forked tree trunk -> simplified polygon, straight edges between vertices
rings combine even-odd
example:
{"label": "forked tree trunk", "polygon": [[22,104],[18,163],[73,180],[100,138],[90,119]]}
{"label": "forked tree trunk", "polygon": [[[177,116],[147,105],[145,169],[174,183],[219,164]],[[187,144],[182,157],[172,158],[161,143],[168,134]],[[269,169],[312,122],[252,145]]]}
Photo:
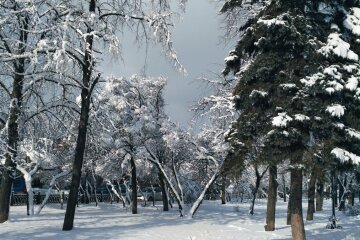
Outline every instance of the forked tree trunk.
{"label": "forked tree trunk", "polygon": [[308,184],[308,204],[307,215],[306,220],[310,221],[313,220],[313,216],[315,211],[315,194],[316,172],[316,167],[313,167]]}
{"label": "forked tree trunk", "polygon": [[132,194],[131,198],[132,206],[132,214],[137,214],[137,178],[136,167],[135,160],[133,156],[132,155],[130,160],[131,164],[131,174]]}
{"label": "forked tree trunk", "polygon": [[[178,193],[174,186],[171,182],[164,169],[162,165],[158,159],[155,154],[153,154],[151,150],[145,145],[145,147],[150,155],[152,157],[147,159],[154,164],[155,164],[158,169],[158,171],[162,173],[165,181],[168,186],[169,186],[170,190],[175,198],[176,202],[177,201],[179,208],[180,217],[183,217],[184,215],[184,210],[183,206],[184,206],[183,198],[181,197],[182,195]],[[173,168],[175,175],[176,177],[177,175],[176,170],[177,169]],[[178,186],[181,187],[181,184],[180,186],[178,182]],[[173,160],[173,164],[174,166],[174,162]]]}
{"label": "forked tree trunk", "polygon": [[[93,41],[92,28],[89,26],[87,30],[86,43],[86,48],[84,58],[84,66],[82,66],[82,81],[83,85],[81,93],[81,110],[78,129],[78,133],[75,151],[75,155],[73,164],[72,169],[72,179],[67,204],[63,227],[64,231],[73,229],[73,225],[76,205],[78,197],[78,191],[80,183],[81,177],[81,173],[83,162],[86,141],[87,133],[87,127],[89,115],[90,107],[91,92],[96,83],[96,79],[90,87],[90,83],[93,67],[93,62],[92,55]],[[96,8],[96,0],[90,0],[89,11],[94,13]]]}
{"label": "forked tree trunk", "polygon": [[304,223],[302,213],[302,169],[298,165],[301,160],[301,156],[297,156],[298,159],[290,161],[293,168],[291,171],[290,203],[291,202],[290,208],[291,216],[291,220],[292,240],[305,240],[306,238],[305,234]]}
{"label": "forked tree trunk", "polygon": [[252,215],[254,214],[254,208],[256,197],[260,184],[260,179],[261,181],[260,177],[257,176],[256,179],[255,185],[253,190],[252,193],[252,199],[249,211],[249,214]]}
{"label": "forked tree trunk", "polygon": [[[19,138],[18,126],[20,113],[22,105],[22,96],[24,82],[25,62],[25,58],[21,58],[12,64],[15,72],[13,80],[13,88],[11,94],[10,106],[8,119],[7,140],[7,147],[1,180],[0,191],[0,223],[3,223],[8,220],[9,216],[11,190],[16,169],[15,161],[17,154],[17,149]],[[28,25],[29,19],[26,17],[19,17],[19,25],[22,27],[19,35],[19,40],[18,49],[14,49],[20,56],[26,51],[26,44],[28,40]]]}
{"label": "forked tree trunk", "polygon": [[252,199],[249,211],[249,214],[252,215],[254,214],[254,207],[257,193],[260,186],[261,180],[264,175],[266,172],[268,168],[267,168],[260,174],[259,170],[258,169],[257,165],[254,166],[256,176],[256,180],[254,188],[252,192]]}
{"label": "forked tree trunk", "polygon": [[[218,164],[216,164],[216,170],[209,181],[208,182],[204,188],[202,192],[195,202],[193,204],[189,212],[189,218],[192,218],[195,214],[203,200],[205,196],[205,194],[213,183],[214,183],[218,175],[220,169]],[[214,162],[216,163],[215,160]]]}
{"label": "forked tree trunk", "polygon": [[316,211],[322,211],[323,206],[324,192],[323,175],[322,173],[321,176],[318,176],[316,186]]}
{"label": "forked tree trunk", "polygon": [[276,178],[277,180],[277,167],[278,166],[274,165],[269,167],[269,181],[268,198],[267,205],[266,220],[265,231],[274,231],[275,229],[275,214],[276,210],[277,190],[278,184]]}

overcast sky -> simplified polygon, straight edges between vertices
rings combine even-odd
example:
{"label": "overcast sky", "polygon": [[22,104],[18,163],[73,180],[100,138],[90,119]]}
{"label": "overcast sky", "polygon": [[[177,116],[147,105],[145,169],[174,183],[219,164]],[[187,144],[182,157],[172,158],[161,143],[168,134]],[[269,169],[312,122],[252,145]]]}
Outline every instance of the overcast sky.
{"label": "overcast sky", "polygon": [[[182,15],[182,19],[176,23],[173,35],[174,45],[180,60],[186,68],[188,75],[184,76],[177,72],[171,65],[159,48],[151,47],[148,52],[146,75],[151,76],[165,76],[168,80],[168,84],[165,90],[166,111],[173,122],[176,122],[185,127],[189,125],[193,113],[189,112],[189,106],[202,96],[209,94],[209,89],[205,87],[196,79],[203,75],[212,76],[211,72],[220,73],[223,68],[223,60],[232,47],[230,43],[227,47],[221,41],[220,19],[215,4],[207,0],[190,0],[187,5],[186,12]],[[123,62],[105,61],[105,66],[106,75],[110,74],[129,77],[133,74],[142,72],[144,67],[145,52],[145,48],[138,49],[134,44],[134,36],[129,37],[124,37],[123,45]]]}

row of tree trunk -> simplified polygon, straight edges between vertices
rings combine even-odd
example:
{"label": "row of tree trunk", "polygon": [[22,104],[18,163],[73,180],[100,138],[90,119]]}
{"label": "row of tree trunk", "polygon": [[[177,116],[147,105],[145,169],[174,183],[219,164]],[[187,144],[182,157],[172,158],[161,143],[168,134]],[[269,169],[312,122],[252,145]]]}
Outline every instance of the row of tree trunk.
{"label": "row of tree trunk", "polygon": [[[288,206],[287,224],[291,226],[293,239],[306,239],[304,227],[304,223],[302,213],[302,194],[303,172],[302,167],[296,167],[296,163],[291,163],[295,167],[291,169],[291,175],[290,196]],[[308,182],[308,209],[306,219],[309,220],[313,220],[314,211],[322,211],[324,194],[324,181],[323,183],[324,176],[322,171],[316,167],[313,167]],[[265,231],[275,231],[275,218],[277,194],[278,183],[277,182],[277,165],[269,165],[269,172],[268,195]],[[256,171],[257,180],[261,179],[261,174]],[[253,213],[253,205],[252,203],[249,214]],[[284,201],[286,201],[286,192],[284,187]],[[256,181],[256,186],[258,185],[258,181]],[[285,180],[283,176],[283,182]],[[349,200],[350,204],[351,200]]]}

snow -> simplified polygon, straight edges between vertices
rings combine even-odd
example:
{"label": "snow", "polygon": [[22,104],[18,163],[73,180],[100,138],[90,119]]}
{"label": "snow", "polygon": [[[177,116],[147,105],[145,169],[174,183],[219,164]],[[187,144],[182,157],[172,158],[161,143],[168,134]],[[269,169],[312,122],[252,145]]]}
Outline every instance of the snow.
{"label": "snow", "polygon": [[358,61],[359,59],[358,55],[351,50],[350,49],[350,44],[344,41],[340,38],[341,34],[335,33],[331,33],[328,37],[327,44],[317,51],[320,53],[327,57],[328,57],[332,54],[333,54],[344,59],[346,59],[354,61]]}
{"label": "snow", "polygon": [[351,137],[356,138],[360,140],[360,132],[355,130],[356,129],[354,129],[348,128],[350,129],[346,129],[346,131]]}
{"label": "snow", "polygon": [[334,104],[332,105],[327,107],[326,110],[328,112],[332,115],[331,116],[335,117],[339,117],[339,118],[344,115],[345,111],[345,107],[338,104]]}
{"label": "snow", "polygon": [[280,87],[285,90],[292,89],[296,88],[296,84],[291,83],[289,84],[280,84]]}
{"label": "snow", "polygon": [[295,114],[294,117],[295,115],[295,120],[302,122],[307,121],[305,120],[309,120],[311,119],[307,116],[302,114]]}
{"label": "snow", "polygon": [[334,125],[340,129],[344,129],[345,125],[342,123],[337,123]]}
{"label": "snow", "polygon": [[323,14],[327,14],[329,15],[333,14],[333,8],[331,7],[332,6],[323,2],[320,2],[318,6],[318,12]]}
{"label": "snow", "polygon": [[[204,201],[194,219],[179,218],[176,209],[172,209],[168,212],[163,212],[161,204],[154,207],[139,207],[139,214],[134,215],[127,209],[122,208],[120,204],[107,204],[101,203],[97,208],[92,204],[86,206],[81,204],[77,209],[73,231],[61,231],[62,224],[65,210],[61,210],[59,205],[53,205],[44,209],[42,215],[26,216],[26,206],[11,207],[11,220],[1,225],[0,232],[1,238],[11,240],[20,239],[45,240],[66,240],[79,239],[88,240],[92,239],[161,240],[220,240],[227,240],[286,239],[291,239],[291,227],[286,225],[286,214],[287,204],[279,199],[277,203],[276,222],[276,230],[272,232],[264,232],[266,201],[261,199],[255,202],[255,212],[252,216],[247,214],[249,203],[232,202],[222,206],[219,201]],[[337,216],[343,229],[337,230],[326,229],[325,227],[331,214],[331,205],[329,200],[324,201],[324,211],[314,213],[314,221],[305,221],[307,239],[327,240],[354,239],[360,235],[360,216],[348,216],[337,211]],[[306,200],[303,200],[304,216],[306,213]]]}
{"label": "snow", "polygon": [[335,81],[331,81],[327,82],[327,85],[331,87],[327,87],[325,90],[330,94],[331,94],[336,91],[339,91],[343,90],[344,86],[343,88],[343,85],[338,82],[334,80]]}
{"label": "snow", "polygon": [[343,23],[344,27],[348,29],[355,35],[360,36],[360,8],[359,8],[353,7],[355,8],[351,8],[351,10],[352,14],[348,14],[347,13],[346,18]]}
{"label": "snow", "polygon": [[330,28],[333,30],[338,31],[340,31],[340,29],[337,24],[332,23]]}
{"label": "snow", "polygon": [[351,76],[348,80],[345,86],[345,88],[349,90],[354,91],[357,89],[358,85],[358,78],[353,76]]}
{"label": "snow", "polygon": [[37,50],[42,51],[40,50],[44,50],[47,46],[47,40],[45,39],[43,39],[39,41],[37,45]]}
{"label": "snow", "polygon": [[250,98],[258,96],[265,97],[269,94],[268,93],[263,91],[257,90],[253,90],[249,96]]}
{"label": "snow", "polygon": [[319,72],[319,73],[314,74],[311,76],[306,76],[306,78],[301,79],[300,82],[306,86],[309,87],[313,86],[317,81],[317,80],[322,79],[324,78],[324,74],[323,74]]}
{"label": "snow", "polygon": [[335,148],[330,152],[334,155],[343,163],[351,161],[354,164],[360,164],[360,157],[352,153],[340,148]]}
{"label": "snow", "polygon": [[349,73],[351,73],[358,68],[356,65],[355,65],[349,64],[351,65],[344,65],[343,68]]}
{"label": "snow", "polygon": [[238,58],[238,56],[234,55],[230,56],[229,56],[224,59],[225,63],[236,61]]}
{"label": "snow", "polygon": [[334,78],[335,79],[340,80],[342,77],[341,73],[339,73],[336,66],[331,66],[326,68],[325,68],[323,72],[325,74]]}
{"label": "snow", "polygon": [[265,37],[261,37],[260,39],[259,37],[259,40],[255,42],[254,41],[254,46],[259,46],[259,44],[266,41],[266,38]]}
{"label": "snow", "polygon": [[258,23],[267,25],[269,27],[273,25],[285,25],[286,22],[282,20],[280,20],[273,18],[275,19],[266,20],[260,19],[256,22]]}
{"label": "snow", "polygon": [[294,119],[292,118],[285,113],[278,113],[278,116],[274,117],[272,121],[272,125],[278,127],[286,127],[288,123],[289,122],[290,122]]}

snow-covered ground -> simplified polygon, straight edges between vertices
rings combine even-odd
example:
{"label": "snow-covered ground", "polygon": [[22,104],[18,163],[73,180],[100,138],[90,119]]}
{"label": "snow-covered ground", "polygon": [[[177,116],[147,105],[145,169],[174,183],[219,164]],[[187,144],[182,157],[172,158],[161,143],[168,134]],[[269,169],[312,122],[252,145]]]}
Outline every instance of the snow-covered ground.
{"label": "snow-covered ground", "polygon": [[[247,214],[249,203],[240,204],[236,203],[221,205],[219,201],[205,201],[193,219],[179,218],[177,209],[172,209],[168,212],[162,212],[161,206],[153,207],[139,207],[139,214],[133,215],[129,209],[124,209],[121,204],[102,204],[96,207],[92,204],[80,206],[77,210],[74,229],[67,232],[61,231],[64,212],[58,205],[47,206],[39,216],[26,216],[26,207],[11,207],[11,220],[0,225],[0,239],[9,240],[31,239],[42,240],[58,239],[60,240],[85,239],[160,240],[212,240],[219,239],[223,240],[270,239],[291,239],[291,227],[286,225],[286,204],[278,200],[276,231],[272,232],[265,232],[264,228],[266,204],[266,200],[258,200],[255,207],[255,213],[252,217]],[[330,214],[330,202],[325,202],[324,211],[315,213],[315,221],[305,222],[307,239],[326,240],[349,239],[360,239],[360,216],[349,217],[337,211],[343,229],[331,230],[325,228]]]}

